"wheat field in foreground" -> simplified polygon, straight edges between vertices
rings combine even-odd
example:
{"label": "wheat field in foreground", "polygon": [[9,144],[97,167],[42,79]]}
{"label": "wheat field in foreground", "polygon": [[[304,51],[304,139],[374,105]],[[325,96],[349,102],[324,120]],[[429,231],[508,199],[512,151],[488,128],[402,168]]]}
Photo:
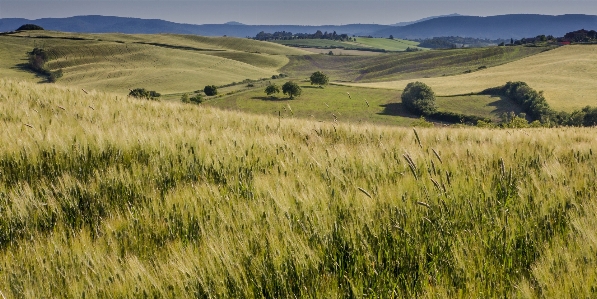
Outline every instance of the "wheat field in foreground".
{"label": "wheat field in foreground", "polygon": [[399,298],[509,297],[536,298],[596,297],[597,291],[597,201],[597,153],[597,139],[593,128],[523,129],[436,128],[416,129],[334,123],[251,115],[188,104],[139,100],[90,91],[88,95],[78,89],[0,80],[0,294],[7,298],[175,297],[180,298],[344,298],[348,297]]}
{"label": "wheat field in foreground", "polygon": [[453,76],[373,83],[350,83],[349,85],[380,88],[403,89],[410,81],[421,81],[431,86],[438,95],[448,95],[467,94],[473,92],[479,92],[487,88],[504,85],[507,81],[523,81],[529,84],[534,89],[544,91],[546,98],[553,109],[558,110],[571,111],[588,105],[597,106],[597,45],[575,45],[562,47],[513,62],[471,73]]}

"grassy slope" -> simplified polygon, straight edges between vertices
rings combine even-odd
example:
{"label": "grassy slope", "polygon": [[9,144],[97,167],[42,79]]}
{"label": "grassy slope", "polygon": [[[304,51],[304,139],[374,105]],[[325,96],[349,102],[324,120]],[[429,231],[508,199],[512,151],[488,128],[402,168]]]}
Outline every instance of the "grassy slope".
{"label": "grassy slope", "polygon": [[502,113],[514,112],[516,115],[524,111],[514,102],[504,97],[491,96],[485,95],[465,95],[462,96],[436,97],[436,102],[439,111],[444,111],[489,118],[493,121],[500,122]]}
{"label": "grassy slope", "polygon": [[358,37],[356,43],[359,44],[364,45],[375,48],[384,49],[387,51],[404,51],[408,48],[416,48],[419,42],[398,39],[374,38],[366,38]]}
{"label": "grassy slope", "polygon": [[[163,93],[187,92],[199,89],[208,84],[220,85],[247,79],[268,78],[289,61],[285,54],[291,55],[309,53],[274,44],[234,38],[207,38],[191,36],[167,35],[129,35],[113,34],[99,35],[52,32],[35,33],[34,34],[61,38],[21,38],[6,36],[0,37],[4,46],[1,55],[6,55],[12,59],[6,62],[7,77],[12,77],[15,72],[9,68],[22,61],[16,60],[25,58],[24,52],[29,51],[36,45],[42,45],[51,53],[52,59],[47,65],[50,69],[63,69],[65,75],[58,84],[125,93],[132,88],[143,87]],[[85,40],[63,39],[76,38]],[[153,43],[158,45],[150,45],[146,43]]]}
{"label": "grassy slope", "polygon": [[364,38],[358,37],[356,42],[348,42],[336,41],[321,39],[278,40],[272,42],[284,45],[299,47],[335,48],[345,48],[349,49],[360,48],[358,49],[365,48],[382,49],[388,51],[404,51],[409,47],[415,47],[420,43],[406,40],[394,39],[394,40],[379,38]]}
{"label": "grassy slope", "polygon": [[315,55],[291,57],[289,64],[282,68],[283,72],[296,76],[303,76],[307,77],[316,70],[320,70],[330,74],[331,80],[338,81],[352,81],[359,82],[410,79],[429,77],[438,77],[444,75],[457,75],[469,70],[474,71],[482,66],[491,67],[500,65],[542,52],[547,48],[507,47],[492,47],[488,48],[462,49],[429,51],[410,53],[389,54],[377,56],[367,57]]}
{"label": "grassy slope", "polygon": [[[307,82],[298,82],[302,89],[302,96],[290,101],[287,96],[280,94],[274,98],[268,96],[263,92],[267,83],[263,82],[246,91],[225,96],[208,101],[206,105],[227,109],[259,114],[264,114],[278,117],[279,112],[283,118],[301,118],[327,122],[339,121],[349,123],[360,123],[364,122],[389,125],[408,126],[413,123],[413,115],[406,111],[399,102],[401,93],[390,90],[359,88],[331,85],[322,89],[311,85]],[[286,80],[275,80],[270,81],[281,86]]]}
{"label": "grassy slope", "polygon": [[[595,96],[597,92],[597,45],[583,46],[579,45],[561,47],[554,50],[496,67],[472,73],[452,77],[419,79],[432,87],[437,94],[446,95],[461,94],[480,91],[487,88],[502,85],[509,81],[522,81],[526,82],[535,89],[544,91],[546,98],[553,109],[569,111],[589,105],[596,106],[597,100]],[[363,84],[359,86],[397,89],[403,89],[411,80],[398,80],[400,81]]]}
{"label": "grassy slope", "polygon": [[6,298],[79,297],[306,297],[321,298],[372,297],[438,298],[471,297],[592,297],[597,283],[596,184],[597,146],[593,128],[494,130],[472,128],[412,129],[367,125],[332,124],[228,112],[200,106],[129,99],[93,92],[85,94],[80,90],[0,80],[0,163],[2,174],[0,178],[0,290]]}

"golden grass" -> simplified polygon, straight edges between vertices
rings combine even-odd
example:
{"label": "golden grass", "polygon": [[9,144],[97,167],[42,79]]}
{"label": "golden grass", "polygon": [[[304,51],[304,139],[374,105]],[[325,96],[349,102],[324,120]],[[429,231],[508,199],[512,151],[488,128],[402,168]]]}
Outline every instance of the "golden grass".
{"label": "golden grass", "polygon": [[[572,297],[586,296],[597,283],[597,276],[590,272],[594,267],[595,211],[594,196],[597,192],[597,139],[592,128],[525,129],[509,130],[466,128],[416,129],[320,122],[243,114],[190,104],[139,100],[93,91],[88,94],[74,88],[0,80],[0,267],[0,291],[8,298],[79,297],[310,297],[314,298],[379,297],[425,298],[544,296],[563,294]],[[557,284],[546,283],[556,277]]]}
{"label": "golden grass", "polygon": [[[558,110],[571,111],[588,105],[597,106],[597,46],[591,45],[575,45],[562,47],[513,62],[468,74],[445,77],[416,79],[431,86],[438,95],[450,95],[465,94],[473,92],[479,92],[490,87],[500,86],[509,81],[523,81],[529,84],[534,89],[544,91],[546,99],[553,109]],[[402,89],[410,82],[415,80],[401,80],[388,82],[353,84],[348,85],[372,87],[379,88]]]}

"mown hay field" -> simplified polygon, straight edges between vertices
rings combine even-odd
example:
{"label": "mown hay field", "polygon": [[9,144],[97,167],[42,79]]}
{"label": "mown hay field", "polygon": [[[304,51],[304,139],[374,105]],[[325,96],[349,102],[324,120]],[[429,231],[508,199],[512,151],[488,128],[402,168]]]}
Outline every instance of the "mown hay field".
{"label": "mown hay field", "polygon": [[[588,105],[597,106],[597,45],[575,45],[562,47],[499,66],[467,74],[463,74],[456,76],[416,79],[429,85],[438,95],[452,95],[474,93],[479,92],[487,88],[500,86],[509,81],[524,81],[537,90],[542,90],[551,107],[556,110],[571,111]],[[396,89],[401,91],[412,79],[372,83],[350,83],[351,85],[368,87]]]}
{"label": "mown hay field", "polygon": [[594,297],[597,291],[597,222],[597,184],[597,139],[592,128],[522,129],[438,128],[418,129],[322,122],[247,114],[188,104],[139,100],[93,91],[86,95],[81,89],[4,80],[0,80],[0,249],[0,291],[5,298],[80,297],[138,297],[261,298],[312,297],[317,298],[384,297],[424,298],[517,297],[533,298]]}

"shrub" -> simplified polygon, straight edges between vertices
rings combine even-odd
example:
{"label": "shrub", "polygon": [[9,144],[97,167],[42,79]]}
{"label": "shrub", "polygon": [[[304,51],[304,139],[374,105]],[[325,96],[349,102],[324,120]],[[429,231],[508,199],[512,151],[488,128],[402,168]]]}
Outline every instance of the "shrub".
{"label": "shrub", "polygon": [[320,87],[324,85],[327,85],[329,81],[329,77],[327,75],[320,71],[315,71],[310,77],[311,86],[312,85],[319,85]]}
{"label": "shrub", "polygon": [[217,87],[214,85],[207,85],[209,86],[205,86],[203,92],[208,96],[213,96],[217,95]]}
{"label": "shrub", "polygon": [[420,82],[410,82],[406,87],[401,96],[402,102],[408,109],[416,113],[424,115],[429,115],[433,113],[437,110],[435,103],[435,97],[434,93],[430,87],[424,83]]}
{"label": "shrub", "polygon": [[56,82],[57,80],[63,76],[63,70],[61,69],[58,70],[50,73],[50,74],[48,78],[48,81],[52,83]]}
{"label": "shrub", "polygon": [[481,92],[482,94],[499,95],[507,97],[521,105],[526,114],[533,120],[539,120],[543,123],[547,122],[554,116],[555,112],[549,106],[542,92],[538,92],[533,89],[524,82],[507,82],[504,86],[491,88],[485,90]]}
{"label": "shrub", "polygon": [[152,100],[157,100],[161,95],[161,94],[154,91],[149,91],[143,88],[137,88],[130,91],[129,96],[135,97],[136,98],[140,98]]}
{"label": "shrub", "polygon": [[203,97],[199,94],[197,94],[189,99],[193,103],[199,104],[203,102],[204,101]]}
{"label": "shrub", "polygon": [[185,103],[189,103],[190,102],[189,95],[186,93],[182,95],[181,98],[181,102]]}

